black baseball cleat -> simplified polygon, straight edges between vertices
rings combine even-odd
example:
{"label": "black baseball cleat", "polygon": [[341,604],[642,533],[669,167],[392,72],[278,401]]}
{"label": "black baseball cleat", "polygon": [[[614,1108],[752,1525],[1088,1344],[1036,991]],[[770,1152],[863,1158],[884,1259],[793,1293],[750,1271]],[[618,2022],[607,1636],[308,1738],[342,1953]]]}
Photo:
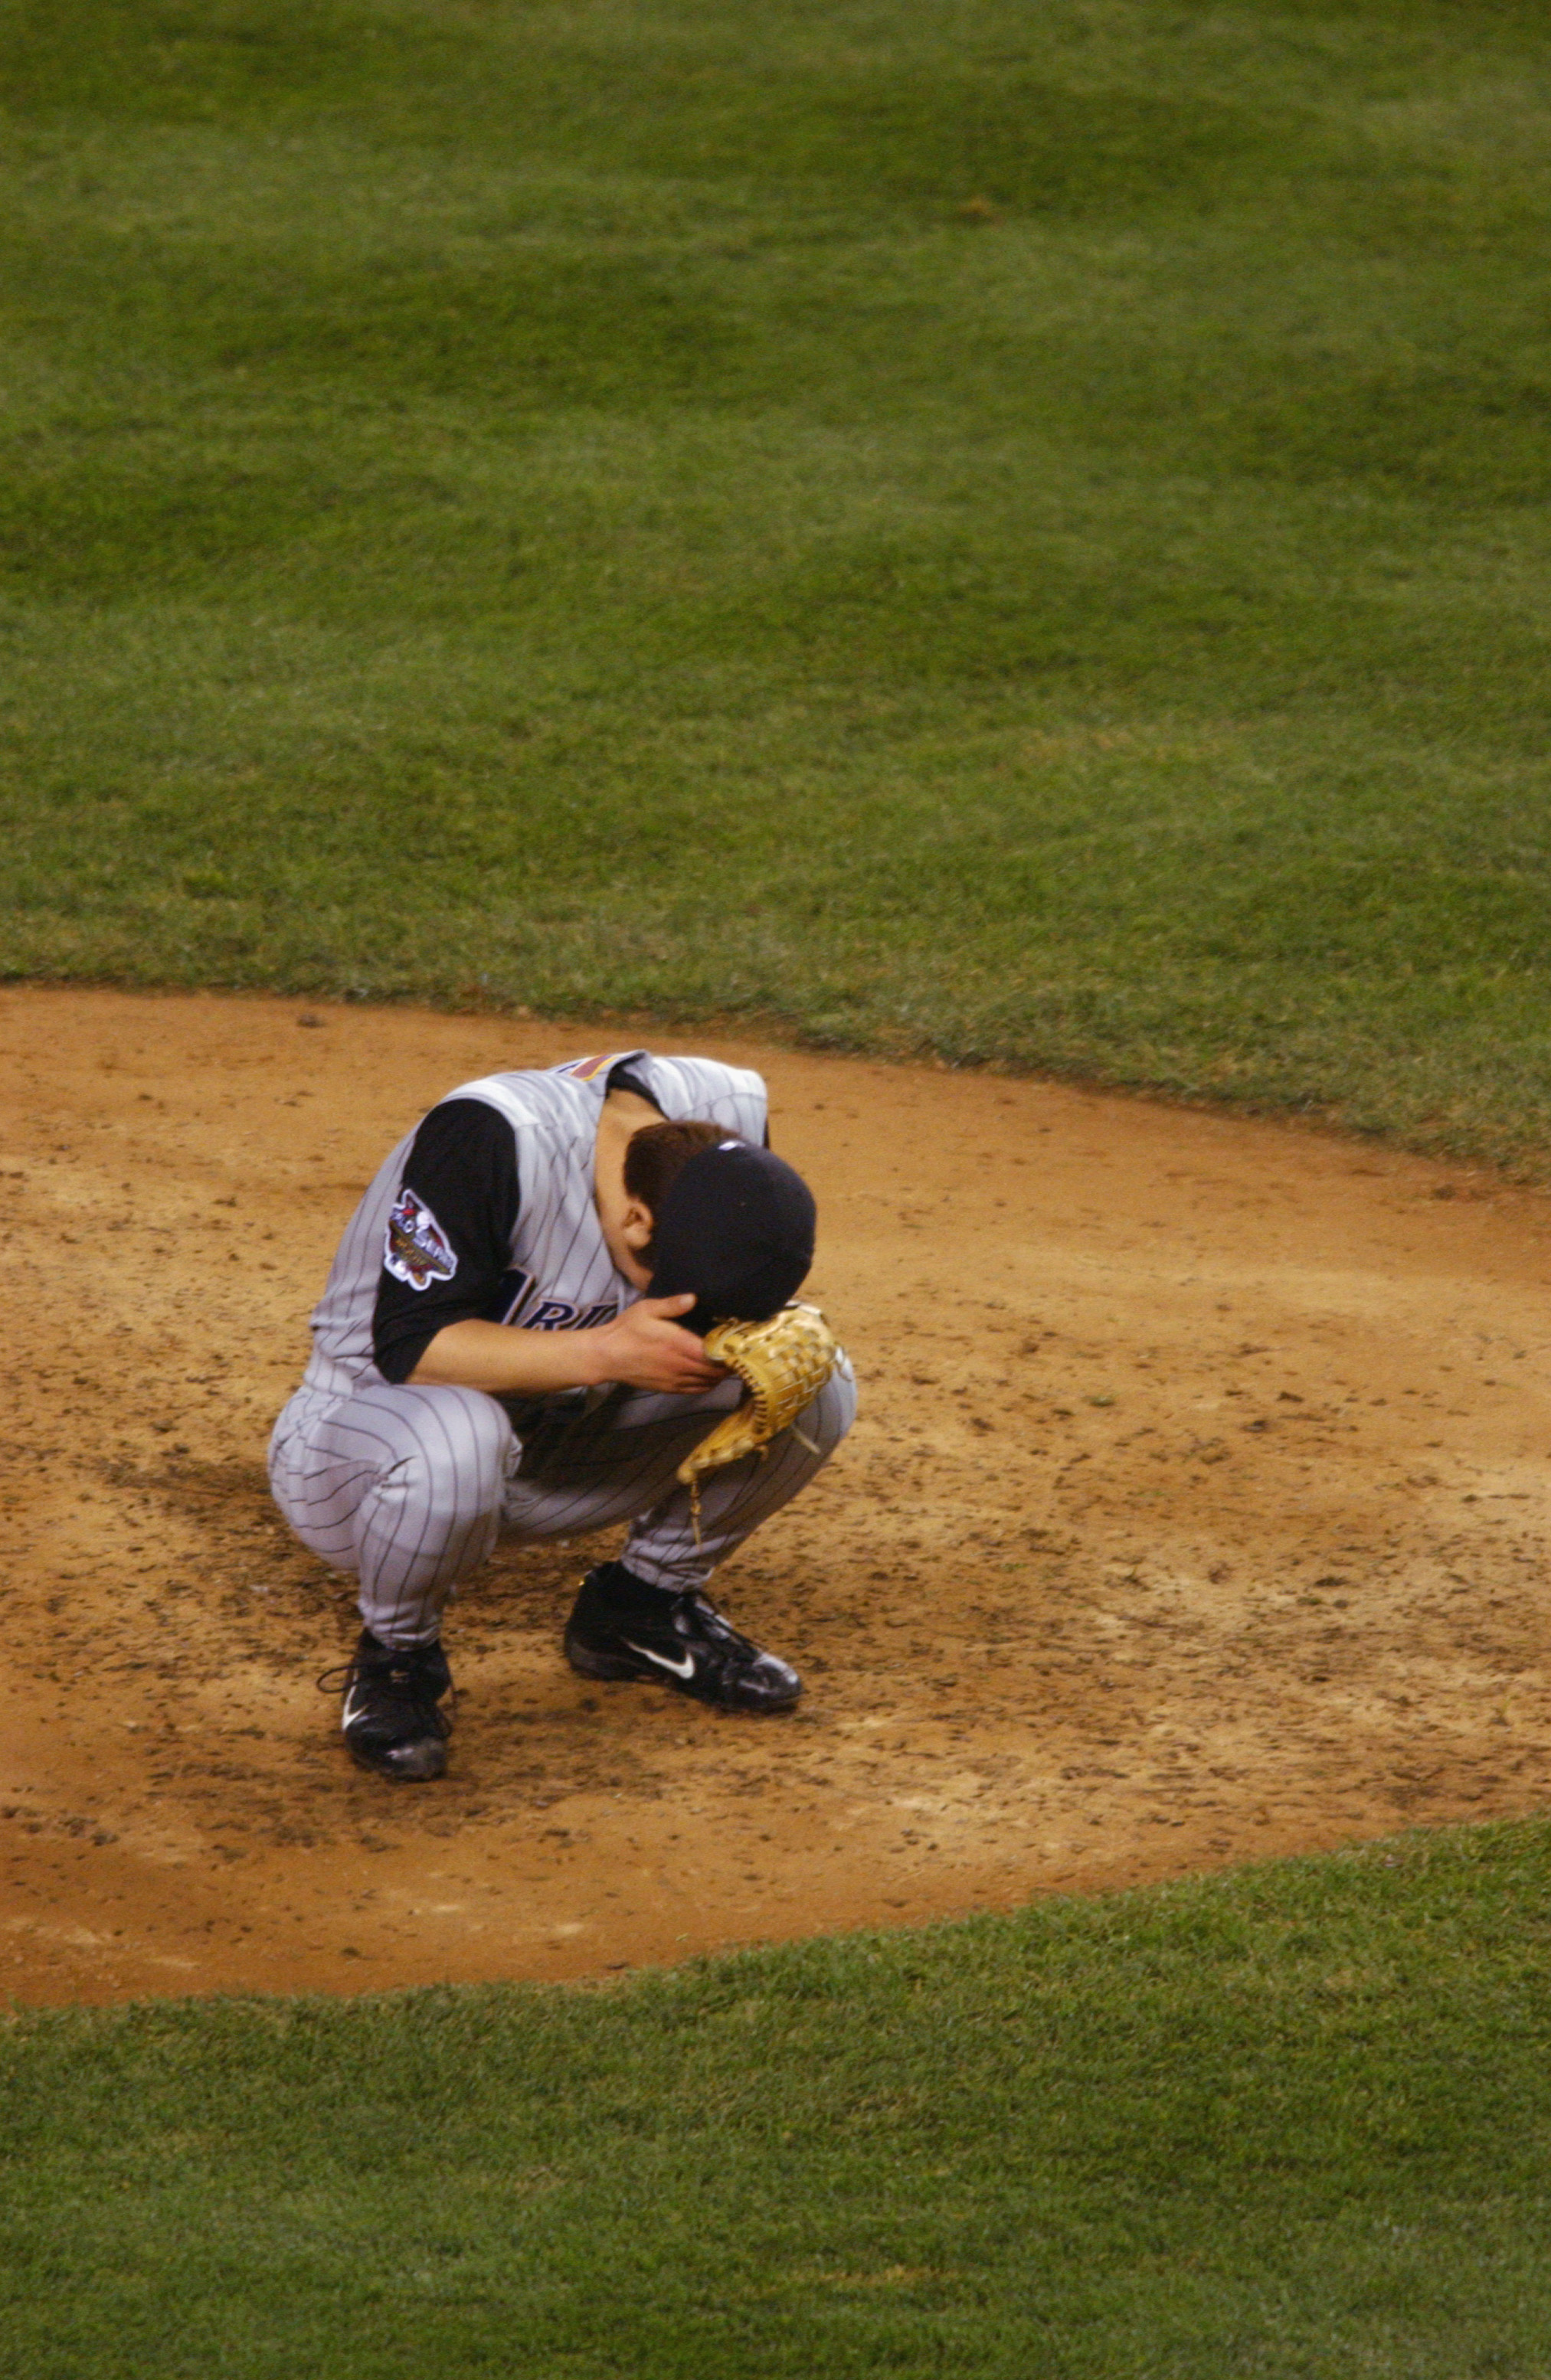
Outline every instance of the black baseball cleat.
{"label": "black baseball cleat", "polygon": [[653,1682],[731,1711],[775,1712],[792,1706],[802,1690],[800,1676],[789,1665],[740,1635],[701,1592],[671,1594],[635,1579],[621,1563],[608,1563],[587,1574],[565,1630],[564,1649],[572,1669],[592,1680]]}
{"label": "black baseball cleat", "polygon": [[[447,1767],[446,1740],[451,1731],[451,1718],[437,1706],[452,1687],[451,1674],[440,1644],[407,1648],[387,1647],[364,1629],[351,1660],[342,1674],[343,1701],[341,1725],[346,1743],[357,1764],[389,1779],[416,1782],[439,1777]],[[327,1690],[341,1674],[334,1671],[319,1682]]]}

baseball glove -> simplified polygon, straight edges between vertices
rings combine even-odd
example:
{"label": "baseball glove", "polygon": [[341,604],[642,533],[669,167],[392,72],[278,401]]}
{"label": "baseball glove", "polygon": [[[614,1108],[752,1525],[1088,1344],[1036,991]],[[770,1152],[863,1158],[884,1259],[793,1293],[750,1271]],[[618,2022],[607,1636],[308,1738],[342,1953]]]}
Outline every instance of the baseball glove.
{"label": "baseball glove", "polygon": [[678,1467],[678,1479],[690,1489],[696,1541],[700,1539],[700,1486],[704,1474],[756,1452],[763,1459],[773,1439],[788,1427],[812,1451],[812,1442],[794,1428],[796,1419],[827,1382],[841,1353],[820,1310],[811,1305],[792,1302],[763,1321],[724,1320],[714,1323],[703,1341],[706,1354],[738,1374],[749,1392],[739,1406],[720,1419]]}

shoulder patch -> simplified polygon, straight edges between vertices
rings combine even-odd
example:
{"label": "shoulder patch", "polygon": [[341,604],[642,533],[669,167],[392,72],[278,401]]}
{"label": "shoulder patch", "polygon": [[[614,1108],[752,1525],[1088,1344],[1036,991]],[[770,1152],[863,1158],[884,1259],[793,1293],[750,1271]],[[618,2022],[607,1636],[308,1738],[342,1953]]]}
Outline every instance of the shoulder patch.
{"label": "shoulder patch", "polygon": [[387,1271],[418,1292],[425,1290],[433,1281],[450,1281],[458,1269],[458,1257],[431,1208],[405,1183],[390,1212],[385,1229],[383,1263]]}

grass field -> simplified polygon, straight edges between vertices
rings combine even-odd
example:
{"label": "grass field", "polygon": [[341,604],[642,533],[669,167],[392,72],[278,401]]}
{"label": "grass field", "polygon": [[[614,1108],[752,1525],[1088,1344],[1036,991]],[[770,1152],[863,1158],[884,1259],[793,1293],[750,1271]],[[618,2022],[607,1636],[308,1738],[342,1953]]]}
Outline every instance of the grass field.
{"label": "grass field", "polygon": [[728,6],[722,0],[14,0],[0,19],[1,629],[8,972],[770,1021],[822,1042],[1048,1068],[1211,1097],[1313,1108],[1429,1143],[1533,1160],[1551,1143],[1545,722],[1551,33],[1542,11],[1499,0],[1298,0],[1189,11],[1154,0]]}
{"label": "grass field", "polygon": [[358,2003],[240,2001],[32,2016],[0,2033],[0,2131],[8,2173],[0,2239],[0,2371],[19,2380],[246,2380],[489,2373],[649,2380],[807,2380],[880,2373],[1002,2380],[1541,2380],[1551,2364],[1551,2019],[1544,1825],[1418,1839],[1164,1890],[922,1932],[790,1947],[588,1992],[507,1989],[417,1994]]}

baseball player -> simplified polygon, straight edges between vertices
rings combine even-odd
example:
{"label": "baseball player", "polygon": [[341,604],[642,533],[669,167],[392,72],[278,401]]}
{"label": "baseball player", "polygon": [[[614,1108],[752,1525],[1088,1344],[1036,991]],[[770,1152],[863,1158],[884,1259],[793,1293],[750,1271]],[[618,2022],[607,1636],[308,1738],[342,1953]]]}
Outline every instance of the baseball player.
{"label": "baseball player", "polygon": [[471,1081],[440,1102],[388,1155],[348,1224],[312,1321],[312,1359],[272,1434],[269,1474],[278,1506],[303,1544],[359,1580],[362,1633],[344,1676],[343,1736],[358,1764],[397,1780],[434,1778],[446,1768],[450,1674],[440,1639],[444,1605],[506,1535],[527,1542],[627,1524],[622,1555],[588,1573],[564,1632],[567,1658],[585,1677],[653,1682],[734,1711],[788,1708],[801,1691],[795,1670],[737,1633],[704,1593],[714,1568],[811,1478],[842,1439],[855,1414],[855,1381],[843,1356],[812,1402],[759,1458],[733,1462],[686,1489],[678,1466],[742,1397],[742,1382],[707,1356],[702,1337],[715,1318],[771,1316],[792,1297],[812,1264],[815,1209],[805,1183],[767,1148],[765,1086],[758,1075],[700,1058],[666,1058],[640,1050]]}

